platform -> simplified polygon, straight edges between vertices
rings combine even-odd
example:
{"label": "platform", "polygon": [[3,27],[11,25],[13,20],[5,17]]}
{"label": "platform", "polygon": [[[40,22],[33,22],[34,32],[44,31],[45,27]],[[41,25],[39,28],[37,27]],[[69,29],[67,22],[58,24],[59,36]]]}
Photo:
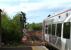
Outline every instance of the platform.
{"label": "platform", "polygon": [[49,50],[44,46],[24,46],[26,47],[16,48],[0,48],[0,50]]}
{"label": "platform", "polygon": [[44,46],[32,46],[32,50],[49,50]]}

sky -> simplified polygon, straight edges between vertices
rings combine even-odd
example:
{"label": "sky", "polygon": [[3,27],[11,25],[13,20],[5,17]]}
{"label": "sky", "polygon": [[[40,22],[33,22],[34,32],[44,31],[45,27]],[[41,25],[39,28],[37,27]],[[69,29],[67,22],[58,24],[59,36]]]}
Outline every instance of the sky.
{"label": "sky", "polygon": [[0,0],[0,8],[6,12],[10,17],[11,18],[13,18],[14,15],[19,12],[22,11],[25,13],[26,13],[27,22],[30,23],[34,23],[32,22],[38,23],[43,22],[44,19],[47,18],[47,17],[49,14],[54,15],[55,14],[63,11],[71,8],[71,0]]}

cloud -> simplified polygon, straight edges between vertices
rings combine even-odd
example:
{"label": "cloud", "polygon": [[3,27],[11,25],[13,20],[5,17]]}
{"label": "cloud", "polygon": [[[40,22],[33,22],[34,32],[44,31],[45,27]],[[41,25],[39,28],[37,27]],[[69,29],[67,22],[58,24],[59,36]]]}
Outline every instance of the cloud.
{"label": "cloud", "polygon": [[[66,3],[71,2],[71,0],[67,1],[68,0],[59,0],[61,1],[55,0],[44,0],[44,1],[33,3],[20,3],[20,5],[19,5],[21,10],[26,12],[30,11],[39,10],[37,9],[42,9],[43,7],[47,7],[47,9],[55,8],[60,7],[64,7],[62,6],[68,7],[64,5],[66,4]],[[71,5],[70,3],[69,7]],[[69,4],[67,4],[67,5],[68,5]]]}
{"label": "cloud", "polygon": [[[30,11],[34,11],[39,10],[43,8],[46,8],[46,6],[48,10],[54,8],[63,7],[70,7],[71,4],[66,4],[71,2],[71,0],[58,0],[60,1],[56,0],[40,0],[38,1],[36,0],[38,2],[34,2],[35,0],[0,0],[0,8],[4,9],[8,14],[10,14],[20,11],[26,12],[26,13]],[[16,5],[16,3],[17,3],[17,4]],[[68,5],[69,6],[67,6],[67,5]]]}
{"label": "cloud", "polygon": [[[29,3],[27,2],[26,4],[25,0],[24,1],[23,0],[20,1],[21,2],[15,5],[12,5],[15,4],[15,2],[16,0],[15,1],[12,1],[12,0],[8,0],[6,2],[3,0],[2,1],[0,0],[1,2],[3,2],[3,3],[0,4],[0,8],[5,10],[4,11],[6,11],[10,15],[16,12],[18,12],[18,11],[28,12],[28,11],[36,10],[42,8],[44,6],[44,4],[42,4],[42,2],[41,3]],[[8,3],[12,1],[12,3]],[[27,0],[28,1],[28,0]],[[4,1],[4,2],[3,1]],[[23,2],[22,1],[23,1]]]}
{"label": "cloud", "polygon": [[37,10],[45,6],[47,4],[45,3],[22,3],[21,2],[20,7],[21,10],[26,12],[30,11]]}

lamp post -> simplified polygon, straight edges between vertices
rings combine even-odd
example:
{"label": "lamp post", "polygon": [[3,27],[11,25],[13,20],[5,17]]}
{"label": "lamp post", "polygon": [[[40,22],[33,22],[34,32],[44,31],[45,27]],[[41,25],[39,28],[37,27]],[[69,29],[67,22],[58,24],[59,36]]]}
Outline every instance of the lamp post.
{"label": "lamp post", "polygon": [[2,10],[0,8],[0,48],[1,46],[1,36],[2,32],[1,25],[1,14]]}

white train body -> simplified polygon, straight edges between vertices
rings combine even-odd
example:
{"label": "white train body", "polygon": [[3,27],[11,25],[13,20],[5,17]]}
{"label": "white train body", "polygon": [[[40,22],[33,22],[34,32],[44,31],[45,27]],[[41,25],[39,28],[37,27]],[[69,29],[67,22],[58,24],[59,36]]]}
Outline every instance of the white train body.
{"label": "white train body", "polygon": [[67,11],[61,13],[53,16],[48,17],[48,18],[43,21],[43,32],[45,35],[45,39],[48,43],[56,48],[58,48],[60,50],[71,50],[71,10],[67,10]]}

